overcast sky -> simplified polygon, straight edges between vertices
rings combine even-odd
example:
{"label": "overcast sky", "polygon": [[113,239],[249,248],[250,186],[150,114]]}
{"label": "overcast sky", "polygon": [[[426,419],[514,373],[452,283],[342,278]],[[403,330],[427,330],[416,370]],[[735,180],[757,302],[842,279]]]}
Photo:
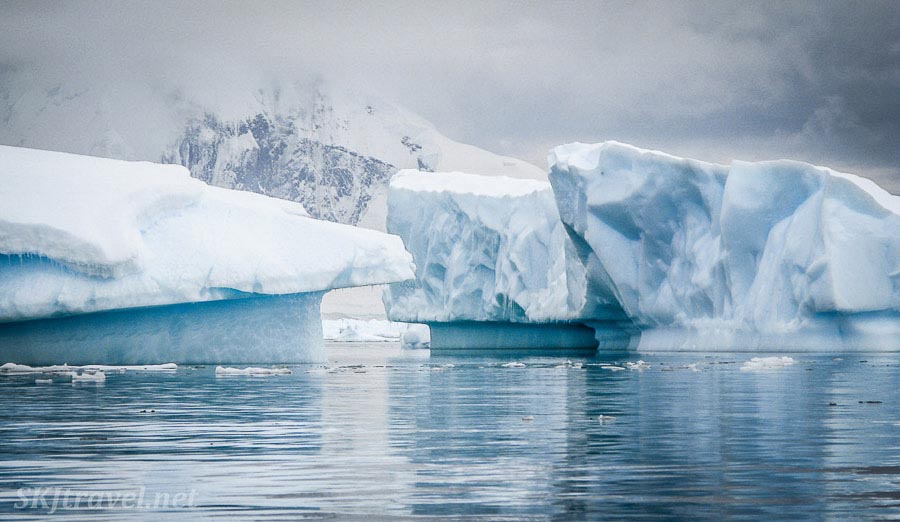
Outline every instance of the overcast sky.
{"label": "overcast sky", "polygon": [[796,158],[874,177],[897,194],[900,188],[900,1],[730,2],[484,2],[260,2],[22,2],[3,0],[0,7],[0,63],[33,66],[41,70],[84,75],[106,82],[137,75],[152,81],[183,81],[212,88],[251,85],[262,75],[293,77],[322,74],[333,81],[363,86],[418,112],[451,138],[544,165],[547,149],[563,142],[613,139],[707,160]]}

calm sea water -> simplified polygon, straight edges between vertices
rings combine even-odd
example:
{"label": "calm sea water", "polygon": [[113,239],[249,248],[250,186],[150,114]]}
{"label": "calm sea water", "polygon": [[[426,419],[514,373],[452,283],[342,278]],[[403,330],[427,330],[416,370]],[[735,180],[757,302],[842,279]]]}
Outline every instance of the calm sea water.
{"label": "calm sea water", "polygon": [[[794,355],[795,364],[777,371],[740,372],[749,355],[641,355],[650,369],[615,371],[599,365],[637,360],[598,355],[571,359],[576,364],[559,369],[563,356],[429,357],[428,351],[405,351],[390,343],[329,345],[329,368],[296,366],[290,376],[216,378],[213,367],[181,368],[175,373],[111,373],[104,385],[36,384],[34,376],[0,376],[0,518],[8,519],[80,519],[302,518],[445,517],[500,519],[688,517],[705,519],[900,518],[900,361],[896,355]],[[511,360],[526,364],[524,368],[502,367]]]}

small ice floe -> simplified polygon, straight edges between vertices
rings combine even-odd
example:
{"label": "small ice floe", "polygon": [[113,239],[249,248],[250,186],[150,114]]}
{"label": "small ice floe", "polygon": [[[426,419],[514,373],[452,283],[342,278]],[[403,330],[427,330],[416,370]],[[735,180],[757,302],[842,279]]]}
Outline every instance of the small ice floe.
{"label": "small ice floe", "polygon": [[79,369],[79,367],[69,366],[67,364],[41,367],[34,367],[10,362],[0,366],[0,374],[8,374],[13,375],[35,373],[56,373],[67,374],[75,370]]}
{"label": "small ice floe", "polygon": [[43,379],[37,378],[39,379],[35,379],[35,384],[52,384],[54,380],[50,379]]}
{"label": "small ice floe", "polygon": [[176,371],[179,367],[174,363],[169,363],[154,365],[97,365],[69,366],[68,364],[47,366],[34,367],[26,365],[11,363],[7,363],[0,366],[0,374],[56,373],[61,374],[67,374],[80,371],[87,372],[100,372],[110,373],[114,372],[121,373],[128,371],[156,371],[167,372]]}
{"label": "small ice floe", "polygon": [[636,362],[626,362],[625,365],[629,370],[643,371],[650,368],[650,364],[643,361],[644,360],[639,360]]}
{"label": "small ice floe", "polygon": [[688,370],[694,372],[698,372],[702,370],[697,366],[701,363],[691,363],[686,365],[674,366],[666,366],[664,362],[661,371],[665,371]]}
{"label": "small ice floe", "polygon": [[534,420],[534,416],[530,415],[525,415],[527,416],[523,416],[522,419],[524,421],[529,422]]}
{"label": "small ice floe", "polygon": [[147,365],[88,365],[80,367],[84,370],[95,370],[107,372],[116,372],[123,373],[127,371],[154,372],[172,372],[178,370],[178,365],[174,363],[163,363],[165,364]]}
{"label": "small ice floe", "polygon": [[527,366],[523,363],[519,362],[511,362],[500,365],[504,368],[524,368]]}
{"label": "small ice floe", "polygon": [[600,367],[602,369],[612,371],[623,371],[627,368],[623,367],[614,365],[605,364],[601,364]]}
{"label": "small ice floe", "polygon": [[80,383],[102,383],[106,381],[106,375],[103,371],[95,370],[85,370],[80,373],[74,372],[70,373],[73,384]]}
{"label": "small ice floe", "polygon": [[410,348],[425,349],[430,348],[430,330],[427,325],[415,324],[410,324],[405,332],[401,335],[401,343],[404,348]]}
{"label": "small ice floe", "polygon": [[570,360],[566,360],[563,364],[557,365],[553,368],[558,369],[580,369],[584,366],[582,362],[574,362],[574,363]]}
{"label": "small ice floe", "polygon": [[774,356],[772,357],[754,357],[744,363],[739,370],[744,371],[775,370],[784,368],[792,365],[796,362],[793,358],[785,356]]}
{"label": "small ice floe", "polygon": [[217,366],[215,370],[215,374],[217,377],[222,376],[259,376],[282,375],[289,375],[293,372],[288,368],[273,368],[249,367],[241,369],[237,368]]}

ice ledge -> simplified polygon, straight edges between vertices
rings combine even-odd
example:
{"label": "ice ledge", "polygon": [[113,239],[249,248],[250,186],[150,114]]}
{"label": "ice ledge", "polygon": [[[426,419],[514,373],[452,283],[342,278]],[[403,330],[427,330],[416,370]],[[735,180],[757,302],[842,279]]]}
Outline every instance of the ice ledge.
{"label": "ice ledge", "polygon": [[0,146],[0,323],[138,307],[228,299],[249,294],[285,295],[407,280],[413,276],[412,259],[396,236],[309,218],[300,204],[245,192],[212,187],[190,177],[184,167],[122,161],[37,150]]}
{"label": "ice ledge", "polygon": [[593,350],[597,348],[598,342],[595,338],[594,329],[582,324],[571,323],[523,324],[497,322],[457,322],[453,323],[427,323],[431,333],[431,352],[478,350],[539,350],[574,349]]}
{"label": "ice ledge", "polygon": [[69,317],[0,324],[0,361],[15,361],[20,364],[37,365],[64,363],[75,365],[139,365],[166,362],[181,364],[263,364],[320,363],[325,361],[323,334],[319,310],[322,292],[277,296],[259,296],[241,299],[172,305],[93,313]]}

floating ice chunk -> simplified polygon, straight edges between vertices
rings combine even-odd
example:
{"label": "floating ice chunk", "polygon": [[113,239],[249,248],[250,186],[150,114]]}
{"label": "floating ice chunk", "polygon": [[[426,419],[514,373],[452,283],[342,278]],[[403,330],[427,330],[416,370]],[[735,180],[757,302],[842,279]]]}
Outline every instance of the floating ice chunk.
{"label": "floating ice chunk", "polygon": [[75,372],[70,373],[73,384],[78,383],[102,383],[106,381],[106,374],[102,371],[83,370],[81,373]]}
{"label": "floating ice chunk", "polygon": [[527,366],[523,363],[519,362],[511,362],[507,363],[500,365],[505,368],[524,368]]}
{"label": "floating ice chunk", "polygon": [[55,373],[67,373],[80,371],[89,373],[104,372],[121,372],[131,371],[154,372],[172,372],[178,369],[177,363],[169,363],[153,365],[95,365],[73,366],[66,364],[62,365],[44,366],[33,367],[33,366],[11,363],[5,363],[0,368],[0,374]]}
{"label": "floating ice chunk", "polygon": [[643,371],[650,368],[651,366],[650,364],[643,361],[644,360],[639,360],[636,362],[626,362],[625,365],[628,369],[632,370]]}
{"label": "floating ice chunk", "polygon": [[582,362],[574,362],[574,364],[571,360],[567,360],[562,364],[554,366],[555,369],[580,369],[584,366]]}
{"label": "floating ice chunk", "polygon": [[[0,374],[13,374],[36,373],[45,373],[40,369],[36,368],[26,365],[17,364],[9,362],[0,366]],[[69,367],[66,367],[65,371],[70,371]]]}
{"label": "floating ice chunk", "polygon": [[0,365],[0,375],[5,374],[18,374],[41,373],[54,373],[69,374],[74,370],[76,371],[82,368],[78,366],[70,366],[67,364],[59,365],[34,367],[28,365],[12,363],[11,362]]}
{"label": "floating ice chunk", "polygon": [[35,384],[52,384],[54,380],[50,379],[35,379]]}
{"label": "floating ice chunk", "polygon": [[291,375],[293,371],[288,368],[275,368],[249,367],[241,369],[237,368],[217,366],[215,370],[215,376],[258,376],[281,375]]}
{"label": "floating ice chunk", "polygon": [[173,372],[178,370],[178,365],[174,363],[163,363],[165,364],[145,365],[87,365],[80,367],[84,370],[91,371],[118,372],[136,371],[141,372]]}
{"label": "floating ice chunk", "polygon": [[774,356],[772,357],[754,357],[744,363],[739,370],[743,371],[774,370],[785,368],[794,364],[796,362],[793,358],[786,356]]}
{"label": "floating ice chunk", "polygon": [[405,348],[429,348],[431,339],[430,336],[430,330],[427,325],[419,324],[410,324],[406,331],[402,334],[402,343]]}

